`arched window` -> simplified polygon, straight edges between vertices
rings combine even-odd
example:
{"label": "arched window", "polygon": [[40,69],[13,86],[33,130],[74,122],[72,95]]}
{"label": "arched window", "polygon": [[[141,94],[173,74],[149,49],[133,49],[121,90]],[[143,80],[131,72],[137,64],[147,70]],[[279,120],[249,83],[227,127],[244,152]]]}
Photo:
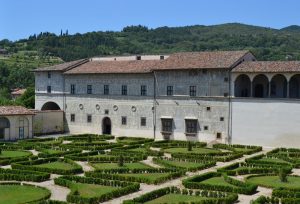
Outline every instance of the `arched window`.
{"label": "arched window", "polygon": [[269,83],[268,79],[265,75],[261,74],[254,77],[252,84],[253,96],[253,97],[264,98],[268,97]]}
{"label": "arched window", "polygon": [[250,97],[251,87],[251,83],[250,79],[247,75],[243,74],[241,75],[239,75],[235,81],[235,88],[234,93],[235,97]]}

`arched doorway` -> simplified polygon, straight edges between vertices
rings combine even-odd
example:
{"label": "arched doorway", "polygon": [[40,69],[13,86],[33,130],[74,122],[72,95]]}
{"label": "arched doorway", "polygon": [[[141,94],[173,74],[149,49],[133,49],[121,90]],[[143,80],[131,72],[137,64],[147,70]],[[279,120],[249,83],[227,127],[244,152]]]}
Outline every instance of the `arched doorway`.
{"label": "arched doorway", "polygon": [[235,97],[250,97],[251,87],[251,83],[250,79],[247,75],[243,74],[241,75],[239,75],[235,81],[235,88],[234,93]]}
{"label": "arched doorway", "polygon": [[286,76],[280,75],[282,74],[278,74],[274,76],[273,77],[271,80],[271,91],[270,96],[273,98],[285,98],[287,95],[287,81],[285,77]]}
{"label": "arched doorway", "polygon": [[0,140],[6,139],[5,138],[6,134],[9,138],[10,123],[9,120],[5,117],[0,117]]}
{"label": "arched doorway", "polygon": [[111,126],[111,121],[109,117],[105,117],[102,121],[102,134],[110,135],[111,134],[112,124]]}
{"label": "arched doorway", "polygon": [[261,74],[259,75],[258,75],[254,78],[252,83],[253,89],[253,97],[264,98],[268,97],[268,93],[269,85],[268,79],[265,75]]}
{"label": "arched doorway", "polygon": [[289,82],[289,94],[290,98],[300,98],[300,76],[299,74],[292,76]]}
{"label": "arched doorway", "polygon": [[53,102],[47,102],[42,106],[41,110],[61,110],[61,109],[57,103]]}

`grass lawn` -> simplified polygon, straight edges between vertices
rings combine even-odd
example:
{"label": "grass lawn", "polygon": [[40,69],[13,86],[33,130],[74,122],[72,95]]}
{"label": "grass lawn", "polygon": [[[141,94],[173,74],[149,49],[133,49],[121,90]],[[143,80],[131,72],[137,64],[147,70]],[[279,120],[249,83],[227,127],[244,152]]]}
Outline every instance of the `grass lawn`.
{"label": "grass lawn", "polygon": [[162,196],[150,201],[144,203],[147,204],[153,204],[164,203],[162,204],[168,203],[172,203],[187,202],[198,202],[204,200],[210,200],[210,198],[197,196],[184,195],[178,194],[169,194]]}
{"label": "grass lawn", "polygon": [[122,167],[119,166],[118,163],[92,163],[90,164],[98,170],[113,169],[123,168],[136,169],[152,168],[151,167],[142,163],[137,162],[135,163],[124,163],[124,166]]}
{"label": "grass lawn", "polygon": [[53,162],[47,163],[42,164],[34,165],[33,166],[41,167],[51,169],[67,170],[70,170],[74,168],[71,164],[63,162],[57,161]]}
{"label": "grass lawn", "polygon": [[18,151],[14,150],[12,151],[6,150],[2,150],[2,153],[0,155],[0,159],[7,158],[14,158],[18,157],[29,156],[33,154],[31,152],[23,151]]}
{"label": "grass lawn", "polygon": [[213,177],[208,179],[207,179],[203,181],[201,181],[201,183],[215,185],[228,186],[235,187],[237,187],[231,184],[226,182],[223,177]]}
{"label": "grass lawn", "polygon": [[171,173],[135,173],[137,174],[133,173],[135,174],[117,174],[123,176],[127,176],[139,178],[145,178],[151,181],[156,181],[156,179],[158,179],[162,177],[164,177],[170,174]]}
{"label": "grass lawn", "polygon": [[117,187],[107,186],[91,184],[77,183],[73,183],[72,182],[71,189],[73,193],[76,189],[79,192],[80,196],[88,198],[96,197],[101,196],[101,195],[112,191],[118,189]]}
{"label": "grass lawn", "polygon": [[178,161],[174,161],[164,160],[164,162],[176,167],[187,168],[192,168],[201,166],[204,164],[192,162]]}
{"label": "grass lawn", "polygon": [[45,189],[37,188],[33,186],[10,185],[0,185],[0,203],[3,204],[17,204],[26,203],[31,201],[35,201],[39,199],[44,198],[49,192]]}
{"label": "grass lawn", "polygon": [[248,179],[247,178],[247,182],[255,184],[262,186],[267,186],[272,188],[283,187],[300,188],[300,177],[296,177],[288,176],[287,179],[289,181],[285,182],[281,182],[278,176],[258,176],[256,177],[252,177]]}
{"label": "grass lawn", "polygon": [[198,154],[215,153],[220,153],[221,151],[217,149],[201,148],[192,148],[192,151],[187,151],[189,150],[185,147],[177,147],[175,148],[170,148],[164,149],[165,152],[170,153],[186,153],[184,154],[193,153]]}

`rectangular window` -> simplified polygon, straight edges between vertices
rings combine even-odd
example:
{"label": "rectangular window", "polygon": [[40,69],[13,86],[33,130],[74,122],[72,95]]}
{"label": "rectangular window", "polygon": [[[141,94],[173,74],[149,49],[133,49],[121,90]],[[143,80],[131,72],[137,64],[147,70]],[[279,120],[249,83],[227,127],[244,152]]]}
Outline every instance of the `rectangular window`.
{"label": "rectangular window", "polygon": [[220,121],[224,121],[224,117],[220,117]]}
{"label": "rectangular window", "polygon": [[92,94],[92,85],[87,85],[87,94]]}
{"label": "rectangular window", "polygon": [[122,85],[122,95],[127,95],[127,85]]}
{"label": "rectangular window", "polygon": [[75,122],[75,114],[71,114],[71,122]]}
{"label": "rectangular window", "polygon": [[147,89],[146,85],[142,85],[141,88],[141,96],[146,96],[147,94]]}
{"label": "rectangular window", "polygon": [[47,72],[48,78],[51,78],[51,72]]}
{"label": "rectangular window", "polygon": [[211,107],[206,107],[207,112],[208,111],[211,111]]}
{"label": "rectangular window", "polygon": [[109,110],[107,108],[105,111],[106,116],[107,115],[109,114]]}
{"label": "rectangular window", "polygon": [[122,116],[121,119],[121,121],[122,125],[126,125],[127,123],[127,117],[126,116]]}
{"label": "rectangular window", "polygon": [[208,130],[209,129],[208,126],[204,126],[204,130]]}
{"label": "rectangular window", "polygon": [[173,125],[173,120],[171,119],[162,119],[162,132],[164,132],[171,133],[173,130],[172,123]]}
{"label": "rectangular window", "polygon": [[196,134],[197,132],[197,120],[185,120],[186,126],[186,133],[192,134]]}
{"label": "rectangular window", "polygon": [[172,96],[173,94],[173,86],[167,86],[167,94],[168,96]]}
{"label": "rectangular window", "polygon": [[51,93],[51,86],[47,86],[47,93]]}
{"label": "rectangular window", "polygon": [[75,94],[75,84],[71,84],[71,94]]}
{"label": "rectangular window", "polygon": [[141,117],[141,126],[146,126],[146,117]]}
{"label": "rectangular window", "polygon": [[190,96],[196,96],[196,86],[190,86]]}
{"label": "rectangular window", "polygon": [[221,139],[222,137],[222,133],[220,133],[218,132],[216,136],[217,139]]}
{"label": "rectangular window", "polygon": [[87,115],[87,123],[91,123],[92,121],[92,115],[88,114],[90,115]]}
{"label": "rectangular window", "polygon": [[109,85],[104,85],[104,95],[109,95]]}

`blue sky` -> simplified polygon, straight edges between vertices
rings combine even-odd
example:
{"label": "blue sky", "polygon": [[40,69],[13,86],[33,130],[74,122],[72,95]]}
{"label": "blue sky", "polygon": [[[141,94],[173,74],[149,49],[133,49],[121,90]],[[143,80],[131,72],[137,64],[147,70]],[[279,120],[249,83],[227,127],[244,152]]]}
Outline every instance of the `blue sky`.
{"label": "blue sky", "polygon": [[252,0],[248,1],[242,0],[47,0],[0,0],[0,39],[6,38],[12,40],[16,40],[21,38],[25,38],[32,34],[47,31],[59,34],[61,29],[66,30],[67,28],[70,34],[78,33],[83,33],[91,31],[104,31],[109,30],[118,31],[128,25],[145,25],[151,28],[163,26],[210,25],[234,22],[238,22],[247,24],[277,28],[281,28],[290,25],[300,25],[300,0]]}

